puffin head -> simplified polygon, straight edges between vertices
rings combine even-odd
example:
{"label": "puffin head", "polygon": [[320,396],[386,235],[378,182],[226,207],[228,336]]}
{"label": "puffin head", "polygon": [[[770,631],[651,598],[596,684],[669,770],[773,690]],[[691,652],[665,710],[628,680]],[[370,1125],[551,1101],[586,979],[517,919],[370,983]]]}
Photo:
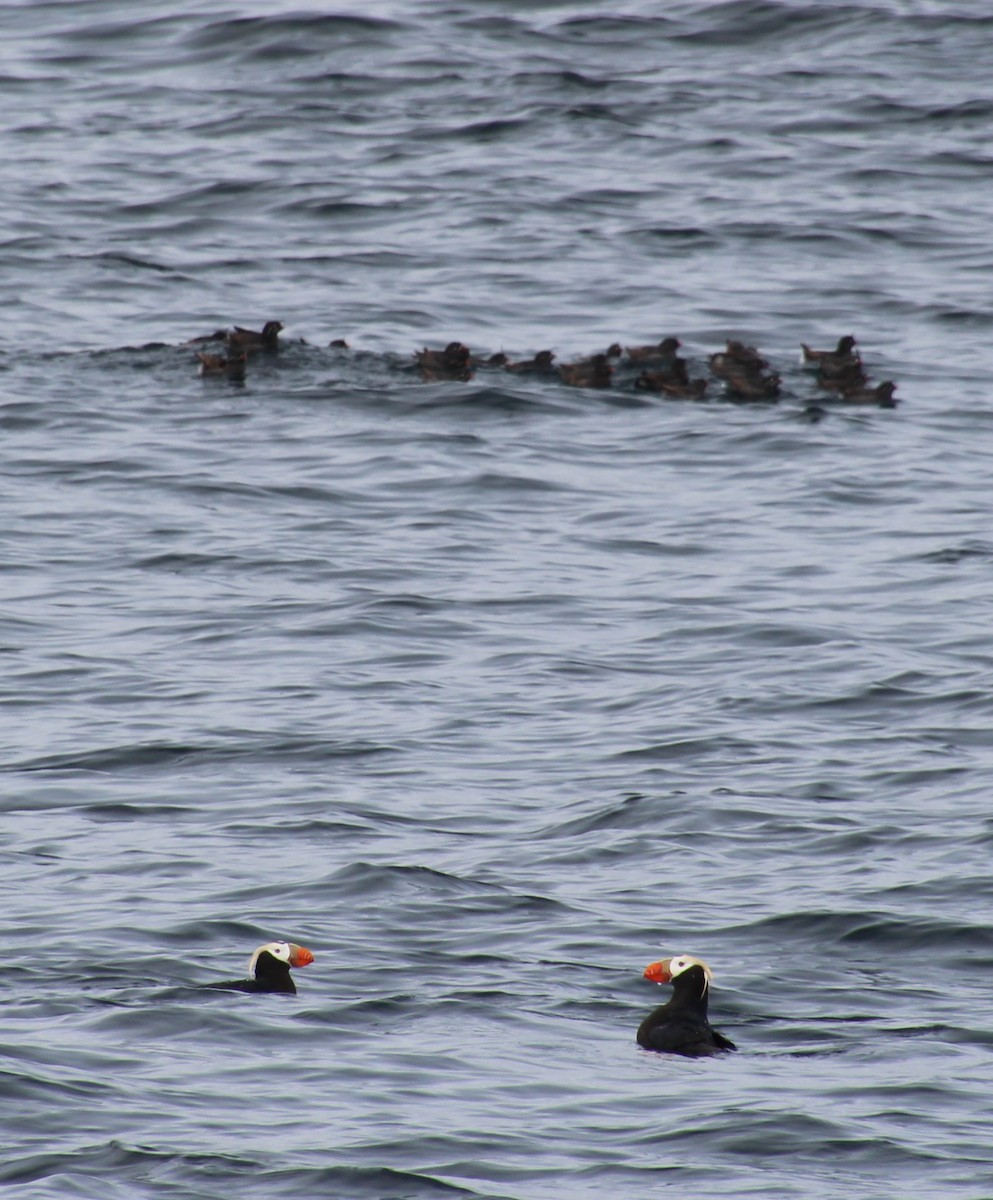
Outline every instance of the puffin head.
{"label": "puffin head", "polygon": [[257,978],[256,974],[260,958],[263,954],[267,954],[277,961],[286,964],[288,968],[305,967],[314,961],[314,956],[310,950],[297,944],[280,941],[266,943],[257,949],[250,958],[248,968],[249,977],[253,980]]}
{"label": "puffin head", "polygon": [[712,972],[708,965],[698,958],[685,954],[649,964],[644,971],[644,978],[657,983],[662,984],[673,981],[685,972],[694,967],[698,967],[702,970],[704,982],[704,990],[709,987],[712,980]]}

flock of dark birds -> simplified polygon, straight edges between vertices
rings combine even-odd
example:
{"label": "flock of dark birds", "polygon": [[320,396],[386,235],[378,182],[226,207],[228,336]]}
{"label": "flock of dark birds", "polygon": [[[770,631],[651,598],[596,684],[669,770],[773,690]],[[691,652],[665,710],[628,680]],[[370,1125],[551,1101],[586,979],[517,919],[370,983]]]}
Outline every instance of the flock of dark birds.
{"label": "flock of dark birds", "polygon": [[[643,1049],[695,1058],[706,1057],[738,1049],[733,1042],[710,1026],[708,1015],[708,995],[713,973],[705,962],[690,955],[681,955],[652,963],[644,970],[644,978],[658,984],[673,983],[673,995],[667,1003],[656,1008],[643,1020],[637,1031],[637,1042]],[[305,967],[315,960],[309,949],[294,943],[277,941],[264,944],[253,953],[248,963],[248,978],[203,984],[207,988],[259,994],[296,994],[296,988],[290,973],[291,968]]]}
{"label": "flock of dark birds", "polygon": [[[671,399],[702,400],[715,380],[726,399],[741,402],[773,402],[780,396],[782,380],[756,348],[728,339],[725,349],[708,355],[709,377],[692,377],[686,359],[680,356],[681,341],[670,335],[652,345],[624,346],[616,342],[602,352],[557,365],[554,351],[543,350],[526,359],[514,361],[501,352],[477,358],[463,342],[452,342],[440,349],[424,348],[413,353],[409,366],[426,382],[450,381],[467,382],[479,371],[500,371],[520,376],[545,377],[575,388],[606,389],[616,383]],[[871,384],[854,336],[841,336],[834,349],[817,350],[801,344],[801,363],[812,374],[818,391],[845,404],[896,408],[895,385],[891,380]],[[283,323],[271,319],[258,331],[237,327],[194,338],[186,345],[195,346],[216,342],[225,344],[224,354],[196,350],[200,374],[242,382],[252,355],[278,353]],[[332,341],[329,347],[346,352],[350,348],[344,338]]]}

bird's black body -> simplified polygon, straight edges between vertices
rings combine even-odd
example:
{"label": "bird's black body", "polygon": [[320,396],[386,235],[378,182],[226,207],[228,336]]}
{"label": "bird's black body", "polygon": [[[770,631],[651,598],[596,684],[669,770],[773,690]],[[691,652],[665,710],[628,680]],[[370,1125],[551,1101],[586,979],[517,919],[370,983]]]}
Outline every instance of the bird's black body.
{"label": "bird's black body", "polygon": [[279,347],[279,333],[285,328],[280,321],[267,321],[261,331],[257,331],[235,326],[233,330],[227,334],[227,342],[229,347],[250,352],[255,350],[276,351]]}
{"label": "bird's black body", "polygon": [[290,964],[275,957],[266,951],[262,951],[258,956],[255,965],[255,978],[211,983],[204,985],[209,988],[239,991],[249,993],[275,993],[296,994],[296,988],[290,973]]}
{"label": "bird's black body", "polygon": [[703,967],[692,966],[673,978],[673,996],[668,1002],[652,1011],[641,1024],[637,1033],[637,1042],[642,1048],[697,1058],[736,1050],[734,1043],[711,1027],[708,1018],[708,982]]}

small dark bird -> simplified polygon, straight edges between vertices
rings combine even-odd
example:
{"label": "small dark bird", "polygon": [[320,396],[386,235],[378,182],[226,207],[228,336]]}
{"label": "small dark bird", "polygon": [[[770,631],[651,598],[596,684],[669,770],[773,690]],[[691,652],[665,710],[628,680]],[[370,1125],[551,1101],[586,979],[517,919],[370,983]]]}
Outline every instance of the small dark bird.
{"label": "small dark bird", "polygon": [[760,371],[769,366],[768,362],[763,358],[756,348],[744,344],[739,341],[728,340],[726,344],[726,356],[747,369]]}
{"label": "small dark bird", "polygon": [[856,404],[872,404],[885,408],[895,408],[898,403],[894,395],[896,384],[891,381],[885,381],[873,387],[863,386],[842,390],[841,399],[847,403]]}
{"label": "small dark bird", "polygon": [[729,339],[725,351],[710,355],[709,364],[711,372],[724,381],[728,396],[741,400],[763,400],[774,399],[779,394],[780,380],[779,375],[764,375],[763,370],[769,365],[756,349]]}
{"label": "small dark bird", "polygon": [[734,1043],[710,1026],[708,1015],[708,994],[713,972],[703,961],[687,954],[652,963],[644,971],[644,978],[660,984],[673,982],[673,996],[668,1002],[652,1011],[642,1022],[637,1032],[637,1044],[648,1050],[696,1058],[711,1056],[738,1049]]}
{"label": "small dark bird", "polygon": [[725,378],[725,386],[728,394],[738,399],[749,400],[767,400],[774,399],[779,395],[781,379],[778,375],[765,376],[760,373],[732,370]]}
{"label": "small dark bird", "polygon": [[[740,343],[728,342],[728,350],[711,354],[708,360],[711,372],[720,378],[727,380],[734,375],[738,376],[747,375],[758,379],[762,378],[762,370],[769,365],[752,348],[742,347]],[[739,354],[731,350],[731,346],[738,346],[743,350],[751,351],[751,354]]]}
{"label": "small dark bird", "polygon": [[570,386],[586,388],[605,388],[611,385],[612,370],[606,354],[598,354],[589,359],[559,366],[559,375],[563,382]]}
{"label": "small dark bird", "polygon": [[635,387],[646,387],[656,390],[663,390],[662,384],[667,383],[678,386],[684,386],[689,384],[688,370],[685,360],[677,356],[667,362],[642,371],[635,381]]}
{"label": "small dark bird", "polygon": [[249,993],[273,993],[296,994],[296,988],[290,974],[290,969],[309,965],[315,960],[311,950],[296,944],[278,941],[268,943],[258,948],[249,959],[248,979],[210,983],[203,986],[214,989],[231,990]]}
{"label": "small dark bird", "polygon": [[807,364],[818,364],[826,360],[847,361],[859,361],[859,356],[856,348],[856,339],[851,335],[846,335],[840,338],[834,350],[814,350],[805,344],[801,343],[802,361]]}
{"label": "small dark bird", "polygon": [[280,321],[271,320],[266,322],[261,331],[255,331],[236,326],[227,336],[228,346],[250,352],[257,350],[276,351],[279,345],[278,336],[284,327]]}
{"label": "small dark bird", "polygon": [[667,372],[658,372],[644,371],[634,380],[635,389],[652,391],[678,399],[701,399],[707,390],[708,382],[704,378],[679,380],[675,379]]}
{"label": "small dark bird", "polygon": [[823,360],[819,365],[816,380],[817,386],[828,391],[843,392],[847,390],[853,390],[863,387],[867,384],[868,379],[863,370],[861,360],[853,360],[846,364],[837,365]]}
{"label": "small dark bird", "polygon": [[471,357],[469,348],[460,342],[451,342],[442,350],[423,349],[414,353],[414,358],[421,371],[422,379],[427,382],[446,380],[466,381],[472,378]]}
{"label": "small dark bird", "polygon": [[242,350],[241,353],[224,356],[198,352],[196,356],[199,361],[198,375],[206,377],[215,377],[224,376],[230,380],[237,381],[245,380],[246,355]]}
{"label": "small dark bird", "polygon": [[626,347],[624,352],[630,360],[640,362],[665,362],[674,359],[681,343],[677,337],[666,337],[656,345],[648,345],[633,347]]}
{"label": "small dark bird", "polygon": [[433,349],[425,348],[414,352],[414,359],[418,366],[445,366],[454,363],[467,363],[470,357],[470,349],[460,342],[455,341],[450,343],[443,349]]}
{"label": "small dark bird", "polygon": [[555,353],[550,350],[543,350],[538,352],[530,359],[508,362],[504,365],[507,371],[517,373],[547,373],[554,370]]}
{"label": "small dark bird", "polygon": [[350,348],[346,339],[342,338],[337,338],[328,343],[328,348],[341,349],[346,350]]}
{"label": "small dark bird", "polygon": [[506,367],[509,361],[507,356],[504,352],[500,351],[491,354],[484,358],[478,358],[471,356],[468,364],[473,367]]}

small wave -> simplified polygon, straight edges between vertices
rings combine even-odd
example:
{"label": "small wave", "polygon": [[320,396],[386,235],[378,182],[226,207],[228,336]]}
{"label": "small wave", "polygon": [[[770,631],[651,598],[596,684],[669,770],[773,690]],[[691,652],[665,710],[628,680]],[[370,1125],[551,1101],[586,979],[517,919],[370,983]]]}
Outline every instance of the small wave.
{"label": "small wave", "polygon": [[332,1196],[347,1200],[382,1200],[386,1196],[408,1197],[412,1200],[431,1200],[462,1195],[478,1198],[484,1194],[435,1179],[428,1174],[385,1167],[369,1168],[358,1166],[310,1167],[285,1165],[275,1153],[271,1159],[215,1153],[186,1153],[155,1149],[112,1140],[67,1152],[24,1155],[0,1164],[0,1184],[17,1185],[46,1182],[64,1187],[72,1180],[94,1179],[99,1186],[82,1192],[73,1187],[73,1194],[123,1198],[148,1194],[148,1186],[173,1188],[173,1181],[182,1180],[183,1195],[192,1198],[215,1197],[234,1188],[246,1195],[273,1196]]}
{"label": "small wave", "polygon": [[77,753],[69,752],[43,756],[29,760],[5,764],[1,769],[7,772],[59,772],[88,771],[106,773],[128,772],[162,768],[167,769],[178,763],[206,764],[267,758],[317,761],[370,756],[391,753],[390,747],[369,742],[318,742],[307,739],[260,739],[238,745],[181,743],[148,743],[124,745]]}

